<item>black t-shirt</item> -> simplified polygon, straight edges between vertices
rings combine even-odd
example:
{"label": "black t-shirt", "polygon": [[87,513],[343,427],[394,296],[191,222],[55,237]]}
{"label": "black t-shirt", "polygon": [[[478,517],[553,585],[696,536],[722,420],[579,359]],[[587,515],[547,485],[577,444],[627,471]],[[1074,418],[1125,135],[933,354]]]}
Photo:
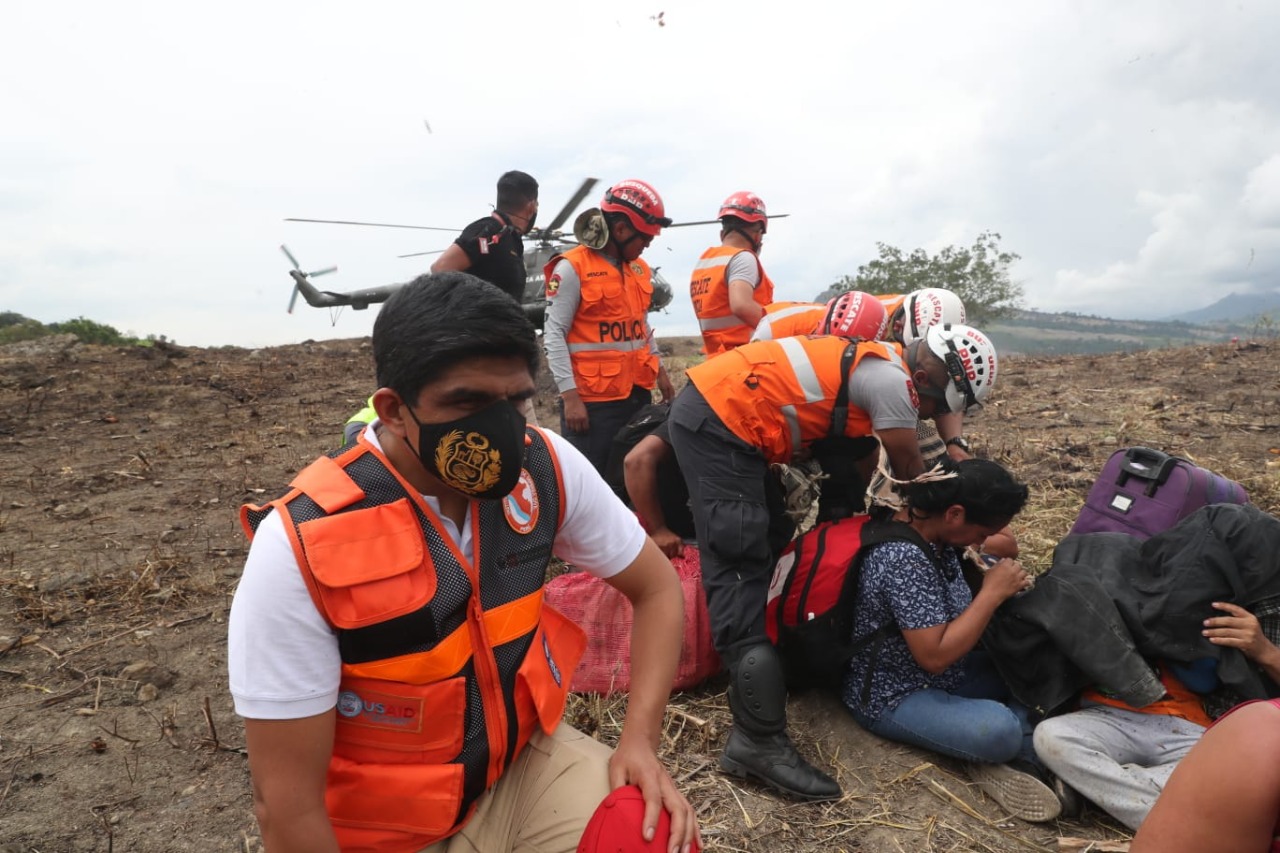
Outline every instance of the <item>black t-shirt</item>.
{"label": "black t-shirt", "polygon": [[494,284],[510,295],[518,302],[522,302],[527,278],[523,257],[523,241],[516,229],[506,225],[494,216],[489,216],[469,224],[454,242],[465,252],[470,261],[468,272]]}

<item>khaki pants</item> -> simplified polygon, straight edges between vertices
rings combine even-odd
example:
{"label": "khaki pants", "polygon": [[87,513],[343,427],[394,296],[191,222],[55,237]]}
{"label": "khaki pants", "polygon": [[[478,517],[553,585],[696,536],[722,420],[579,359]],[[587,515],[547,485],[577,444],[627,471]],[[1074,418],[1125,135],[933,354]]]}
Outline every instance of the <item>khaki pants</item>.
{"label": "khaki pants", "polygon": [[460,832],[424,849],[422,853],[575,853],[585,826],[601,801],[610,793],[607,766],[612,749],[562,722],[550,737],[537,730],[522,753],[498,782],[480,798],[475,812]]}

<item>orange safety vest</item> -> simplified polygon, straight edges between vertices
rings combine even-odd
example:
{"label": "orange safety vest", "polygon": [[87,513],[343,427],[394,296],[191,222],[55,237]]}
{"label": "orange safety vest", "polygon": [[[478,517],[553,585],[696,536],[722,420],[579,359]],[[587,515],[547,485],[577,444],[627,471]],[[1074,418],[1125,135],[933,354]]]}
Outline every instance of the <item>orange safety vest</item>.
{"label": "orange safety vest", "polygon": [[773,340],[786,337],[817,334],[818,330],[827,311],[827,303],[791,302],[776,302],[766,306],[764,315],[751,335],[751,340]]}
{"label": "orange safety vest", "polygon": [[[903,370],[905,383],[911,382],[899,348],[880,342],[853,343],[837,336],[807,336],[749,343],[690,368],[686,374],[727,428],[742,440],[759,449],[769,462],[788,463],[799,449],[831,434],[832,414],[840,387],[864,357],[875,357],[890,361]],[[842,434],[852,439],[873,434],[869,414],[850,404]],[[856,347],[846,373],[843,362],[846,349]]]}
{"label": "orange safety vest", "polygon": [[553,256],[543,270],[549,282],[555,266],[562,257],[573,266],[581,285],[580,303],[566,338],[577,390],[584,402],[596,402],[623,399],[631,394],[633,386],[651,390],[655,386],[659,368],[658,356],[650,351],[650,340],[645,316],[650,306],[653,291],[651,270],[640,258],[618,266],[605,255],[584,246],[577,246],[561,254]]}
{"label": "orange safety vest", "polygon": [[1139,708],[1130,705],[1115,697],[1095,688],[1086,689],[1082,694],[1081,699],[1125,710],[1178,717],[1207,728],[1212,722],[1205,710],[1201,698],[1187,687],[1163,666],[1156,666],[1157,672],[1166,692],[1165,697],[1155,702]]}
{"label": "orange safety vest", "polygon": [[[726,246],[718,246],[709,249],[701,256],[692,274],[690,287],[691,297],[704,341],[704,350],[708,357],[747,343],[751,338],[752,328],[741,321],[730,309],[727,267],[734,256],[748,250]],[[761,280],[753,291],[753,300],[764,308],[772,302],[774,287],[754,253]]]}
{"label": "orange safety vest", "polygon": [[561,476],[553,451],[539,430],[530,427],[520,484],[502,501],[474,501],[471,506],[474,560],[466,561],[437,514],[363,435],[356,445],[321,457],[299,473],[284,496],[263,506],[242,506],[241,521],[250,538],[270,511],[280,512],[314,605],[337,634],[342,663],[333,749],[326,786],[326,808],[342,851],[416,851],[456,832],[470,816],[476,800],[509,768],[537,727],[549,734],[560,724],[571,678],[585,648],[585,635],[574,623],[544,604],[543,582],[563,512]]}

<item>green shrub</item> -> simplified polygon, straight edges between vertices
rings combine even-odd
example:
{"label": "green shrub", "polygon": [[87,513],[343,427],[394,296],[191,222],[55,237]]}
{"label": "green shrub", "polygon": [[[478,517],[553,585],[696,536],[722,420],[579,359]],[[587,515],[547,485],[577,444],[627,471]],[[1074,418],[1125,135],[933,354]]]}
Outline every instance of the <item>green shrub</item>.
{"label": "green shrub", "polygon": [[118,330],[109,325],[96,322],[82,317],[60,323],[49,324],[50,331],[56,333],[67,333],[74,334],[82,343],[91,344],[120,345],[131,343],[132,339],[124,337]]}
{"label": "green shrub", "polygon": [[[47,327],[37,321],[22,317],[19,322],[0,324],[0,344],[7,344],[36,339],[50,334]],[[7,312],[3,316],[7,317],[11,314]]]}

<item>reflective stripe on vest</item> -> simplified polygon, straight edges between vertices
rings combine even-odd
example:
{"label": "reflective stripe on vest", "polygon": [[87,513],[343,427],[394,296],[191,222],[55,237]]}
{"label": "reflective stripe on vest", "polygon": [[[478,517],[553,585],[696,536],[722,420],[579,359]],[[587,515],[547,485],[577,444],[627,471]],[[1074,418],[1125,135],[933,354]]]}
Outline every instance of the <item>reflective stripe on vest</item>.
{"label": "reflective stripe on vest", "polygon": [[553,542],[562,520],[562,487],[558,464],[543,434],[531,428],[519,485],[505,500],[470,503],[473,560],[465,559],[437,514],[368,441],[319,459],[298,474],[289,493],[268,505],[242,507],[242,520],[250,534],[270,511],[280,511],[313,602],[338,635],[342,672],[326,798],[328,814],[342,849],[418,850],[455,832],[466,820],[476,799],[503,774],[537,728],[550,733],[560,721],[571,676],[586,644],[581,630],[543,603],[542,588]]}
{"label": "reflective stripe on vest", "polygon": [[583,352],[617,351],[630,352],[641,349],[648,349],[649,343],[648,338],[617,343],[608,342],[594,343],[589,342],[568,344],[567,348],[570,353]]}
{"label": "reflective stripe on vest", "polygon": [[823,318],[828,310],[826,304],[818,303],[783,302],[770,305],[765,310],[765,314],[752,333],[751,340],[771,340],[799,335],[817,334]]}
{"label": "reflective stripe on vest", "polygon": [[[752,329],[733,313],[730,304],[727,268],[733,258],[747,250],[738,247],[722,246],[709,248],[697,262],[691,277],[690,292],[693,305],[704,340],[704,350],[708,356],[745,344],[751,337]],[[749,252],[756,263],[760,279],[752,294],[752,300],[763,307],[769,306],[773,296],[773,285],[756,256]]]}
{"label": "reflective stripe on vest", "polygon": [[564,337],[574,376],[575,386],[584,402],[600,402],[627,398],[635,386],[649,390],[655,386],[659,367],[658,356],[651,351],[650,331],[645,318],[652,299],[652,274],[648,266],[640,259],[617,264],[601,253],[583,246],[577,246],[550,260],[544,270],[549,278],[560,259],[570,262],[579,280],[581,289],[579,306]]}
{"label": "reflective stripe on vest", "polygon": [[[687,370],[688,379],[698,388],[725,426],[745,442],[757,448],[769,462],[790,462],[796,451],[829,434],[832,414],[842,378],[841,359],[850,341],[834,336],[805,336],[749,343]],[[886,359],[903,371],[904,395],[910,380],[897,348],[880,342],[857,343],[851,373],[865,356]],[[869,414],[850,404],[843,435],[856,438],[873,434]]]}

